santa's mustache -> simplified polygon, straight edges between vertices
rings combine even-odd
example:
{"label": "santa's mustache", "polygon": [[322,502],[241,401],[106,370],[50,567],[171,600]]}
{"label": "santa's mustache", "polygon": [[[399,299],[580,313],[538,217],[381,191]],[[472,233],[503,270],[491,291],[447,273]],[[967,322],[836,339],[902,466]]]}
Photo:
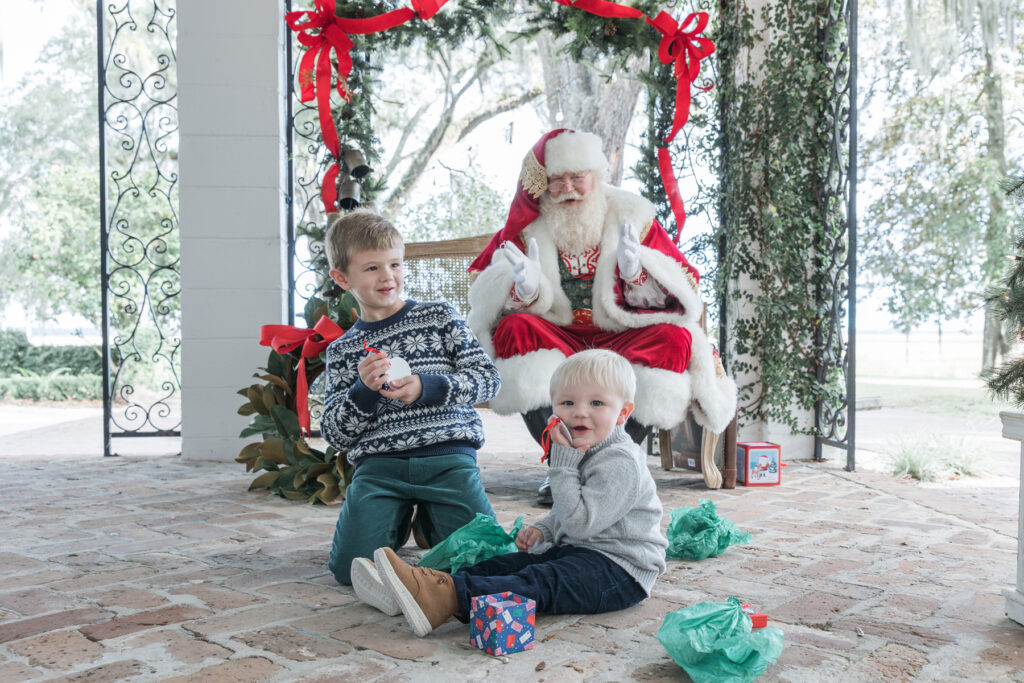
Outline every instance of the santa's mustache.
{"label": "santa's mustache", "polygon": [[570,192],[567,192],[559,195],[557,198],[552,196],[551,198],[554,203],[563,203],[563,202],[579,200],[583,199],[583,195],[581,193],[574,191]]}

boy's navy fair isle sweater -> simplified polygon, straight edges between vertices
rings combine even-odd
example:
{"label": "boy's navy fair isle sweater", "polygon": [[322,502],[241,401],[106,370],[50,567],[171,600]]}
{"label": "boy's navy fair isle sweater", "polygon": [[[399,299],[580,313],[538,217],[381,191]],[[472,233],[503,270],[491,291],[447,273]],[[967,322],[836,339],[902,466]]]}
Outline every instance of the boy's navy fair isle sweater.
{"label": "boy's navy fair isle sweater", "polygon": [[[410,457],[457,453],[465,453],[475,457],[484,440],[482,422],[472,405],[491,399],[500,387],[500,375],[459,313],[448,303],[421,303],[408,300],[397,313],[381,321],[367,322],[360,319],[341,337],[329,345],[327,352],[325,403],[321,424],[322,435],[332,446],[347,453],[348,460],[356,465],[362,459],[375,456]],[[418,400],[408,405],[370,390],[359,378],[357,366],[366,356],[365,343],[390,357],[399,356],[407,361],[413,373],[420,376],[424,391]]]}

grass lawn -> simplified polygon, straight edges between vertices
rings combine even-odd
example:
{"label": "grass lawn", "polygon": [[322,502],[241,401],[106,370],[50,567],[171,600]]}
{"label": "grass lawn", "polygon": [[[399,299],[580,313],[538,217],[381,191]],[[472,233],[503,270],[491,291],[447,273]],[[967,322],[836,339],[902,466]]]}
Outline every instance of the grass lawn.
{"label": "grass lawn", "polygon": [[984,419],[996,418],[1001,410],[1015,410],[1013,405],[993,400],[980,381],[972,382],[961,380],[909,380],[901,379],[866,378],[858,379],[856,387],[858,397],[881,396],[884,408],[905,408],[927,413],[956,416],[961,418]]}

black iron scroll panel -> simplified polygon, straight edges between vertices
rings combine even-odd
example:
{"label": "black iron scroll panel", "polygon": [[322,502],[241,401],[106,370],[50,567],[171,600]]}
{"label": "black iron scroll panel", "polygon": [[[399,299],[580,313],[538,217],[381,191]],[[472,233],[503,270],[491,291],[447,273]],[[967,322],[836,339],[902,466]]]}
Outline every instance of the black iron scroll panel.
{"label": "black iron scroll panel", "polygon": [[97,21],[100,164],[101,258],[103,325],[104,454],[112,455],[111,438],[128,437],[180,436],[180,242],[178,226],[178,139],[175,0],[97,0]]}
{"label": "black iron scroll panel", "polygon": [[822,29],[822,59],[831,76],[832,91],[826,114],[830,124],[828,171],[823,183],[820,197],[823,226],[823,262],[819,264],[818,303],[827,324],[817,337],[817,379],[838,390],[815,403],[815,459],[823,459],[822,447],[826,445],[846,450],[846,469],[853,471],[855,464],[855,405],[856,239],[856,39],[857,0],[830,0],[826,5],[825,22]]}

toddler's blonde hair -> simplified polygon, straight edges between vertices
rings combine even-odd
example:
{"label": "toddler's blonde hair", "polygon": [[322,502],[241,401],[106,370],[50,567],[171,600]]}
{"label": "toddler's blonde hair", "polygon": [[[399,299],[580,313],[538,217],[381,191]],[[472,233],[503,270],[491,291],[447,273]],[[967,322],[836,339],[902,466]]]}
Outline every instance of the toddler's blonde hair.
{"label": "toddler's blonde hair", "polygon": [[553,402],[555,393],[564,387],[582,382],[591,381],[611,389],[625,402],[633,402],[636,388],[636,379],[633,369],[627,360],[613,351],[601,349],[589,349],[577,353],[567,358],[557,367],[550,380],[550,392]]}

